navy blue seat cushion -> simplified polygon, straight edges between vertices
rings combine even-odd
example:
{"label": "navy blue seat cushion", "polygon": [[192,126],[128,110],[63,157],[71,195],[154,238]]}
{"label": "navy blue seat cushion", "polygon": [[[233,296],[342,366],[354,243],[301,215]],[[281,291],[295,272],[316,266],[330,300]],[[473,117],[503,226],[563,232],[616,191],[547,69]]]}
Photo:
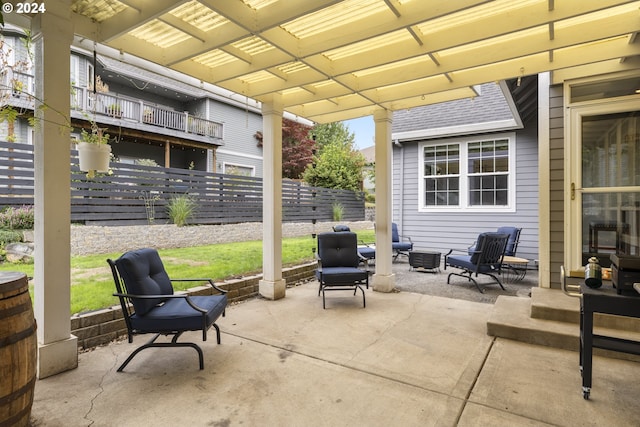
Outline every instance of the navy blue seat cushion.
{"label": "navy blue seat cushion", "polygon": [[368,276],[368,272],[355,267],[326,267],[322,266],[322,271],[316,271],[316,276],[319,281],[326,285],[352,284],[357,281],[366,280]]}
{"label": "navy blue seat cushion", "polygon": [[406,242],[392,242],[392,249],[402,251],[408,251],[412,249],[413,245],[412,243]]}
{"label": "navy blue seat cushion", "polygon": [[345,225],[341,225],[340,224],[333,226],[334,233],[335,232],[347,232],[351,231],[349,226]]}
{"label": "navy blue seat cushion", "polygon": [[363,257],[369,259],[375,258],[375,248],[367,247],[359,247],[358,249],[358,253]]}
{"label": "navy blue seat cushion", "polygon": [[[163,304],[157,306],[152,310],[141,316],[137,311],[131,318],[132,326],[134,330],[149,332],[160,332],[180,330],[203,330],[203,314],[191,307],[184,298],[171,298],[165,300]],[[190,299],[195,305],[207,311],[206,316],[207,327],[214,323],[217,318],[223,313],[227,304],[227,295],[209,295],[207,296],[191,296]]]}
{"label": "navy blue seat cushion", "polygon": [[[115,262],[121,277],[129,294],[136,295],[173,295],[173,287],[157,251],[150,248],[145,248],[139,250],[128,252],[123,255]],[[165,298],[157,298],[153,299],[132,299],[135,311],[138,315],[142,316],[150,310],[165,300]]]}
{"label": "navy blue seat cushion", "polygon": [[[475,256],[465,255],[453,255],[447,257],[447,264],[453,267],[464,269],[475,272],[477,267],[477,259],[475,262],[471,259]],[[486,273],[494,271],[499,267],[498,264],[483,264],[479,266],[478,273]]]}
{"label": "navy blue seat cushion", "polygon": [[318,255],[321,261],[323,269],[326,267],[357,267],[360,261],[357,250],[357,237],[355,233],[351,232],[328,232],[318,234]]}

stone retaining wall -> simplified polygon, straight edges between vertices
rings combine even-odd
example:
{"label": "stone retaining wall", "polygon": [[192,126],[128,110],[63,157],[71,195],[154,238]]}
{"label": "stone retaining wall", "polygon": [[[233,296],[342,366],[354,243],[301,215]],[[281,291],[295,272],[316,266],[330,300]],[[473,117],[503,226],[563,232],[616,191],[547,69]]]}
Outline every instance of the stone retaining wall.
{"label": "stone retaining wall", "polygon": [[[161,249],[200,246],[212,244],[258,240],[262,240],[262,223],[242,223],[238,224],[206,225],[179,227],[172,224],[132,226],[93,226],[75,225],[71,227],[71,255],[83,255],[125,252],[129,250],[145,247],[152,247]],[[318,222],[317,224],[305,223],[283,223],[283,237],[297,237],[331,230],[337,222]],[[369,221],[358,221],[356,222],[339,222],[348,225],[354,230],[373,228],[373,223]]]}

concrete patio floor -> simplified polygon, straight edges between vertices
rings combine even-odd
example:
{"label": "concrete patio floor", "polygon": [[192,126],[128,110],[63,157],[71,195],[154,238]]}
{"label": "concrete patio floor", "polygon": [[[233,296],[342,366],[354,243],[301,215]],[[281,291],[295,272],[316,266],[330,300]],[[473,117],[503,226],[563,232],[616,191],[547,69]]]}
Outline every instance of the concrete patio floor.
{"label": "concrete patio floor", "polygon": [[[327,310],[323,310],[315,282],[287,289],[286,298],[276,301],[254,299],[228,307],[226,318],[221,318],[222,344],[217,346],[214,333],[203,345],[206,369],[199,371],[196,353],[191,349],[148,349],[138,354],[123,373],[116,373],[117,367],[145,337],[137,337],[133,345],[123,341],[80,354],[78,369],[36,382],[32,419],[33,426],[181,426],[543,426],[638,426],[640,411],[636,398],[640,389],[640,363],[594,357],[594,381],[590,401],[583,400],[577,353],[490,337],[486,333],[486,322],[494,305],[407,292],[385,294],[366,290],[367,307],[362,309],[362,296],[345,291],[327,293]],[[201,343],[201,334],[194,333],[185,338]]]}

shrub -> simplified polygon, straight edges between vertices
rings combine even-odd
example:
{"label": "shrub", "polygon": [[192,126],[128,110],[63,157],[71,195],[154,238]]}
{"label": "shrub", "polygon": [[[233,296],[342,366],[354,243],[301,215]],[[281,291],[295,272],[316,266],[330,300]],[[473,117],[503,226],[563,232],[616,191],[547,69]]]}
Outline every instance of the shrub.
{"label": "shrub", "polygon": [[335,203],[332,205],[333,215],[333,221],[341,221],[343,217],[344,210],[343,206],[339,203]]}
{"label": "shrub", "polygon": [[8,243],[21,242],[22,240],[22,234],[19,232],[11,230],[4,230],[0,229],[0,248],[4,248]]}
{"label": "shrub", "polygon": [[172,222],[178,226],[184,226],[188,224],[188,221],[193,215],[197,206],[196,202],[192,198],[187,195],[180,195],[172,198],[167,206],[168,215]]}
{"label": "shrub", "polygon": [[19,208],[8,207],[2,212],[0,212],[0,229],[16,230],[33,229],[34,225],[34,211],[33,206],[26,206],[26,205]]}

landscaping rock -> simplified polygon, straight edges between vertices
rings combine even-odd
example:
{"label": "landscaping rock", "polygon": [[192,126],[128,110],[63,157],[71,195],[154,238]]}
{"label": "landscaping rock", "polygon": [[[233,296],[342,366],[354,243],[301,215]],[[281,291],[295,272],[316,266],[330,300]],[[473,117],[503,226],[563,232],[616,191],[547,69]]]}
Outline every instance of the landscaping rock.
{"label": "landscaping rock", "polygon": [[7,261],[12,262],[30,262],[33,260],[34,244],[32,243],[25,243],[17,242],[7,244],[5,248],[6,252],[6,257]]}

